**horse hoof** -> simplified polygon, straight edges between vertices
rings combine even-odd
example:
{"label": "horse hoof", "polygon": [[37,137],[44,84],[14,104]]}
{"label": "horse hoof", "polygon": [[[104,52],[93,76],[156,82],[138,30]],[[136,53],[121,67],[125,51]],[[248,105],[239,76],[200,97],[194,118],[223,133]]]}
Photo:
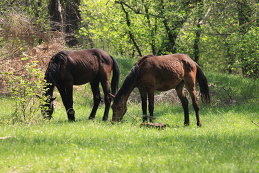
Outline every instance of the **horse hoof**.
{"label": "horse hoof", "polygon": [[68,119],[70,122],[74,122],[75,120],[75,116],[68,115]]}

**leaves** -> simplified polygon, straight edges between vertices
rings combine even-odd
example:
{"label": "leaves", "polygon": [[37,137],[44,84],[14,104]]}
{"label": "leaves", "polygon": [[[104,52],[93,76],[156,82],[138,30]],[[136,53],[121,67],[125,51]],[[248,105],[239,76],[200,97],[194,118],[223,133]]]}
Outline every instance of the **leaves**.
{"label": "leaves", "polygon": [[[37,120],[41,119],[41,115],[40,108],[44,103],[44,98],[40,99],[36,96],[38,95],[42,95],[44,91],[44,88],[45,82],[42,77],[44,77],[42,73],[37,67],[37,65],[38,61],[31,61],[24,66],[25,70],[24,74],[18,75],[17,75],[11,72],[7,73],[3,75],[7,82],[7,87],[9,92],[11,93],[11,97],[15,100],[15,106],[13,114],[10,118],[13,119],[13,123],[21,122],[30,123],[31,123]],[[24,57],[23,60],[25,60],[29,59],[29,57]]]}

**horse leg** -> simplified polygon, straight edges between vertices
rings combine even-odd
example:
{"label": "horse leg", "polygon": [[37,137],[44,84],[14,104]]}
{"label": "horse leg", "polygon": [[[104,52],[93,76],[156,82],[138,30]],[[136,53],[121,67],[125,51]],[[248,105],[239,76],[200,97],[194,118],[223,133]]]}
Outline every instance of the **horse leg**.
{"label": "horse leg", "polygon": [[192,101],[193,107],[195,111],[196,115],[197,126],[201,127],[202,125],[200,120],[199,111],[198,101],[196,95],[195,82],[195,78],[190,78],[193,80],[189,80],[187,83],[186,87],[188,91],[190,94]]}
{"label": "horse leg", "polygon": [[109,80],[106,80],[101,82],[103,89],[104,97],[105,105],[105,109],[103,119],[103,121],[107,121],[108,119],[108,115],[110,107],[111,101],[111,97],[109,96],[110,90]]}
{"label": "horse leg", "polygon": [[198,101],[196,97],[196,90],[194,89],[193,91],[189,91],[192,99],[193,107],[195,111],[196,115],[197,126],[201,127],[202,125],[200,119],[199,110]]}
{"label": "horse leg", "polygon": [[67,113],[68,119],[70,121],[75,121],[75,112],[73,108],[73,85],[68,85],[70,86],[64,86],[66,87],[61,86],[57,86],[57,87],[59,91],[64,105]]}
{"label": "horse leg", "polygon": [[139,89],[140,94],[141,96],[142,108],[143,118],[143,122],[147,122],[148,121],[147,112],[147,92],[143,89]]}
{"label": "horse leg", "polygon": [[189,115],[188,104],[188,100],[185,95],[184,92],[184,82],[182,82],[176,87],[176,91],[179,98],[182,104],[182,106],[184,110],[184,125],[187,126],[189,125]]}
{"label": "horse leg", "polygon": [[99,86],[99,81],[97,82],[90,83],[91,87],[91,88],[93,95],[94,104],[91,112],[89,118],[90,120],[95,118],[96,112],[98,108],[99,104],[101,100]]}
{"label": "horse leg", "polygon": [[153,122],[154,118],[153,111],[154,113],[154,90],[150,89],[148,91],[148,106],[150,117],[150,122]]}

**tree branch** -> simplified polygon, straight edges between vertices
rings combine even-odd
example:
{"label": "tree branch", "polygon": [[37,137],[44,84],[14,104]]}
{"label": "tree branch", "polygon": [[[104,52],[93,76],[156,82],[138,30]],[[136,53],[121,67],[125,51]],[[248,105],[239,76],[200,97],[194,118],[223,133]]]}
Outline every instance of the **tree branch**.
{"label": "tree branch", "polygon": [[[115,1],[116,4],[123,4],[124,5],[131,10],[136,14],[146,15],[146,13],[145,12],[141,12],[139,9],[135,9],[126,3],[122,1]],[[149,13],[149,15],[154,17],[157,18],[164,18],[158,15],[156,15]]]}
{"label": "tree branch", "polygon": [[206,19],[211,10],[212,10],[213,4],[208,8],[208,9],[206,13],[203,18],[200,19],[198,23],[200,25],[204,24],[203,23]]}
{"label": "tree branch", "polygon": [[133,43],[133,44],[135,47],[139,55],[139,56],[143,56],[142,55],[141,51],[135,39],[134,35],[131,30],[130,27],[131,29],[131,23],[128,12],[126,10],[123,4],[125,4],[121,1],[115,1],[115,3],[119,3],[120,4],[123,11],[125,13],[126,23],[129,29],[128,32],[130,38]]}

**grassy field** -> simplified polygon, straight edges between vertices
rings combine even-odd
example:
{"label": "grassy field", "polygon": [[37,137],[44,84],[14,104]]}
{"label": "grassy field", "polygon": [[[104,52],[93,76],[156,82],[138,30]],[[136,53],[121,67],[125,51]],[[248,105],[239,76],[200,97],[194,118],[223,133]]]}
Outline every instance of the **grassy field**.
{"label": "grassy field", "polygon": [[[53,120],[30,125],[19,124],[13,125],[0,124],[0,137],[7,137],[0,139],[0,172],[189,172],[259,172],[259,127],[251,122],[259,123],[259,80],[244,79],[239,76],[211,73],[205,73],[210,82],[213,102],[209,106],[200,104],[203,128],[196,128],[194,112],[190,104],[190,118],[191,124],[188,128],[183,126],[183,111],[179,103],[161,103],[155,105],[155,111],[156,121],[170,125],[164,130],[140,128],[141,118],[141,107],[139,102],[131,102],[128,106],[128,111],[124,118],[125,122],[113,125],[109,122],[101,122],[103,113],[104,105],[98,110],[96,120],[92,121],[87,120],[91,110],[91,94],[88,87],[83,86],[75,88],[75,97],[76,123],[68,123],[60,98],[57,99],[55,112]],[[12,113],[14,101],[6,97],[0,97],[0,118],[6,117]],[[129,62],[124,59],[118,59],[123,71],[122,79],[134,62]]]}

